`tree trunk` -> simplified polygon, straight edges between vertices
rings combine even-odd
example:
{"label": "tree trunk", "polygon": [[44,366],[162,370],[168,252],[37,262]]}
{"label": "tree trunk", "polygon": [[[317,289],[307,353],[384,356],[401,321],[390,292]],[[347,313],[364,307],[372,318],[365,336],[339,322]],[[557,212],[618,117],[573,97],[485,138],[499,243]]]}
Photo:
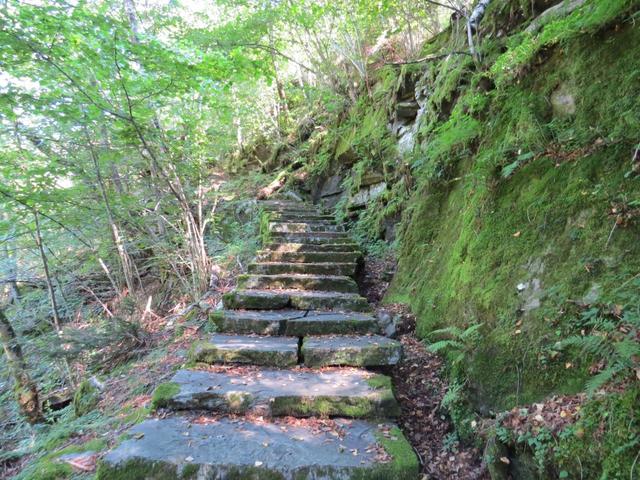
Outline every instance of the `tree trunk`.
{"label": "tree trunk", "polygon": [[23,357],[22,350],[19,344],[14,330],[1,308],[0,310],[0,338],[10,370],[14,378],[15,384],[14,390],[19,407],[27,420],[31,423],[43,422],[44,420],[39,400],[38,391],[35,384],[32,381],[29,375],[26,363]]}
{"label": "tree trunk", "polygon": [[33,212],[35,223],[35,234],[34,238],[39,251],[43,266],[48,291],[53,315],[54,326],[57,332],[59,332],[61,328],[61,324],[57,302],[55,295],[55,291],[49,269],[47,257],[44,248],[41,235],[41,231],[38,211],[34,209]]}

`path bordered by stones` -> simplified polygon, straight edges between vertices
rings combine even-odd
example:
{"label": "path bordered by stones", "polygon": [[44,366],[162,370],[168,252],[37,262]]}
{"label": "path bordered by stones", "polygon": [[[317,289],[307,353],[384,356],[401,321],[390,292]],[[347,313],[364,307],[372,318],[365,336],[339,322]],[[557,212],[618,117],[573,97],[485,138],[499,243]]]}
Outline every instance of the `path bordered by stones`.
{"label": "path bordered by stones", "polygon": [[210,314],[219,332],[195,344],[190,352],[190,368],[178,371],[169,383],[161,384],[154,393],[153,406],[166,414],[134,426],[126,440],[105,456],[98,472],[98,479],[175,479],[328,480],[345,479],[413,480],[418,478],[418,461],[410,445],[391,420],[400,414],[388,377],[370,369],[394,366],[402,356],[400,343],[379,335],[379,324],[353,279],[362,256],[357,246],[333,219],[312,205],[288,201],[259,202],[269,221],[270,241],[239,281],[237,289],[223,297],[224,309]]}

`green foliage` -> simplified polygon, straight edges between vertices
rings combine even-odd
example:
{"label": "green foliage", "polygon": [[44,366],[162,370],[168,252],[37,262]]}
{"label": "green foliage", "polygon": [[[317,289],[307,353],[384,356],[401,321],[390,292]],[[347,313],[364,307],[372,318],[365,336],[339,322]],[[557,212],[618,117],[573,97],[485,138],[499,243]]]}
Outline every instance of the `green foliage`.
{"label": "green foliage", "polygon": [[578,349],[583,354],[604,364],[602,370],[586,382],[586,392],[592,395],[607,383],[613,380],[624,380],[637,375],[640,370],[640,341],[640,293],[640,280],[636,277],[631,280],[622,292],[617,292],[617,297],[626,302],[622,312],[613,312],[609,309],[594,307],[582,312],[580,320],[577,326],[581,328],[583,333],[579,335],[573,335],[557,343],[555,348],[561,350],[573,347]]}
{"label": "green foliage", "polygon": [[478,323],[471,326],[463,330],[454,325],[432,331],[429,335],[429,338],[447,337],[429,344],[428,349],[433,353],[446,352],[454,365],[464,361],[467,355],[473,352],[483,337],[480,331],[482,324]]}
{"label": "green foliage", "polygon": [[79,417],[91,412],[97,405],[99,401],[99,390],[88,381],[86,380],[81,382],[76,391],[73,398],[73,402],[74,412],[77,417]]}

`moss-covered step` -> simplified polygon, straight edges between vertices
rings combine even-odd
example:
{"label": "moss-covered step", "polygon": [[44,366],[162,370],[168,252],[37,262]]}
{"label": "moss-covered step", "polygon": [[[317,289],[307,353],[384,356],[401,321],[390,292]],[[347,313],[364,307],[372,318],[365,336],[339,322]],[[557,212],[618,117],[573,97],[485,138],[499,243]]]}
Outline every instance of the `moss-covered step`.
{"label": "moss-covered step", "polygon": [[299,263],[277,262],[259,262],[248,265],[248,272],[251,274],[264,274],[268,275],[287,274],[302,274],[325,275],[341,275],[354,276],[357,269],[357,263]]}
{"label": "moss-covered step", "polygon": [[289,200],[264,200],[258,202],[258,206],[265,210],[271,211],[273,210],[292,209],[296,209],[318,211],[319,209],[318,207],[309,203],[301,201]]}
{"label": "moss-covered step", "polygon": [[386,337],[374,335],[372,336],[312,336],[304,338],[301,351],[305,366],[313,367],[335,365],[363,366],[363,367],[386,366],[394,365],[401,359],[402,349],[401,343]]}
{"label": "moss-covered step", "polygon": [[323,371],[265,369],[245,370],[237,372],[233,369],[220,372],[196,370],[179,370],[170,381],[159,386],[154,393],[152,400],[153,406],[178,410],[208,410],[224,414],[253,414],[265,416],[292,416],[299,417],[322,416],[338,416],[354,418],[384,418],[397,417],[401,411],[392,391],[390,378],[363,370],[337,368]]}
{"label": "moss-covered step", "polygon": [[288,308],[304,310],[329,310],[366,312],[372,310],[365,298],[357,294],[336,292],[292,290],[276,290],[238,289],[224,295],[223,300],[226,309],[266,310]]}
{"label": "moss-covered step", "polygon": [[265,275],[253,274],[243,275],[238,278],[238,287],[245,289],[288,289],[309,290],[332,291],[351,293],[358,293],[358,287],[355,281],[349,276],[330,275],[288,274]]}
{"label": "moss-covered step", "polygon": [[226,309],[272,310],[282,309],[290,306],[290,297],[286,292],[263,290],[235,290],[223,295],[223,304]]}
{"label": "moss-covered step", "polygon": [[292,252],[270,251],[259,251],[255,259],[258,261],[291,263],[356,263],[362,255],[360,251],[344,252],[326,252],[310,251],[304,252],[298,251]]}
{"label": "moss-covered step", "polygon": [[286,367],[296,365],[298,360],[298,339],[289,337],[213,334],[209,340],[196,342],[192,347],[189,353],[190,362],[211,364],[222,363],[229,363],[250,364],[266,366]]}
{"label": "moss-covered step", "polygon": [[367,314],[352,312],[339,313],[335,312],[310,311],[308,314],[302,317],[290,319],[284,322],[284,334],[290,336],[297,336],[302,337],[312,335],[363,334],[372,334],[379,333],[379,324],[375,317]]}
{"label": "moss-covered step", "polygon": [[355,245],[354,241],[349,237],[342,233],[337,233],[325,232],[325,235],[331,234],[332,236],[323,236],[317,233],[286,233],[272,232],[269,238],[272,243],[293,243],[316,244],[340,244]]}
{"label": "moss-covered step", "polygon": [[270,232],[292,233],[313,232],[344,232],[344,227],[333,224],[318,224],[311,222],[306,222],[301,220],[297,222],[284,222],[280,221],[274,222],[270,222],[268,226]]}
{"label": "moss-covered step", "polygon": [[340,240],[344,241],[353,242],[346,232],[328,232],[294,232],[290,233],[286,232],[271,232],[270,236],[274,241],[283,240],[294,242],[300,241],[300,243],[307,243],[311,241],[321,240],[328,241],[335,243],[340,243]]}
{"label": "moss-covered step", "polygon": [[276,419],[271,422],[239,421],[222,417],[208,422],[192,422],[188,416],[177,415],[169,418],[147,420],[132,428],[128,439],[106,455],[100,463],[96,476],[97,480],[131,480],[135,479],[156,480],[216,479],[289,480],[313,479],[320,480],[418,480],[419,463],[413,449],[396,426],[361,420],[334,419],[331,424],[332,428],[317,429],[317,420],[299,420],[295,425]]}
{"label": "moss-covered step", "polygon": [[289,310],[271,311],[248,310],[221,310],[209,314],[209,318],[216,326],[218,332],[223,333],[294,336],[299,337],[310,335],[351,334],[370,334],[379,333],[379,324],[375,317],[371,315],[353,312],[340,313],[319,311]]}
{"label": "moss-covered step", "polygon": [[329,243],[313,245],[315,244],[293,243],[271,243],[264,246],[264,251],[289,252],[360,252],[358,245],[354,243],[348,244],[333,244]]}
{"label": "moss-covered step", "polygon": [[249,334],[268,335],[285,335],[286,322],[292,320],[304,317],[308,312],[300,310],[281,310],[271,311],[249,310],[222,310],[209,313],[209,318],[216,326],[218,332],[223,333]]}
{"label": "moss-covered step", "polygon": [[335,223],[335,218],[331,215],[324,214],[312,212],[294,213],[296,212],[270,212],[269,214],[271,219],[281,221],[296,221],[315,222],[320,223],[327,222],[331,224]]}

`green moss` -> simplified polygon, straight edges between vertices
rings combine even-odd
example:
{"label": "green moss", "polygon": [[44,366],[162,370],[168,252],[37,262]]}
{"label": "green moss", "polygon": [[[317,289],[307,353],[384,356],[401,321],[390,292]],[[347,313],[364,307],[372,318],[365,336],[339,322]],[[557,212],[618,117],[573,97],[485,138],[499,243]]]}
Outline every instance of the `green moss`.
{"label": "green moss", "polygon": [[[113,466],[103,462],[99,466],[96,473],[96,480],[121,480],[142,479],[165,480],[173,480],[186,478],[179,474],[176,466],[163,462],[152,462],[134,459],[135,460],[129,460],[124,464],[120,464]],[[193,471],[188,473],[192,478]]]}
{"label": "green moss", "polygon": [[377,374],[367,379],[367,384],[376,389],[387,389],[392,390],[393,387],[392,382],[390,377],[385,375]]}
{"label": "green moss", "polygon": [[157,386],[153,393],[151,401],[151,405],[152,409],[164,408],[168,407],[171,399],[180,392],[180,387],[178,383],[172,382],[167,382],[161,384]]}
{"label": "green moss", "polygon": [[554,461],[558,466],[556,470],[568,472],[568,478],[607,478],[632,478],[640,447],[640,420],[637,409],[640,402],[640,386],[632,385],[625,391],[614,393],[602,398],[594,399],[584,405],[578,422],[560,434],[560,440],[556,449]]}
{"label": "green moss", "polygon": [[387,464],[383,464],[379,466],[365,478],[378,479],[385,479],[412,480],[418,477],[419,469],[419,464],[418,459],[410,443],[407,441],[402,432],[398,427],[393,427],[389,432],[389,436],[379,433],[375,436],[377,440],[392,458],[391,462]]}
{"label": "green moss", "polygon": [[100,399],[99,390],[88,381],[81,382],[76,391],[73,398],[73,405],[76,416],[80,417],[92,411],[98,404]]}

